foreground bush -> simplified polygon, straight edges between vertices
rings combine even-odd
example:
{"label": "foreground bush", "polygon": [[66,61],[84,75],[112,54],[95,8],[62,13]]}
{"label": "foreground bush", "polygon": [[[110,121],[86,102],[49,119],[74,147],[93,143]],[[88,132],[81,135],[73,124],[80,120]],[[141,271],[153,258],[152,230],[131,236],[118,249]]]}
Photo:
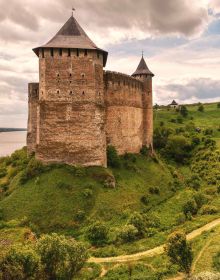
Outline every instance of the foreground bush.
{"label": "foreground bush", "polygon": [[71,280],[76,273],[82,268],[87,258],[87,254],[85,249],[82,244],[77,242],[71,238],[66,238],[65,236],[59,235],[54,233],[50,235],[43,235],[37,243],[37,251],[40,256],[43,268],[43,273],[47,276],[48,280],[61,279]]}
{"label": "foreground bush", "polygon": [[18,246],[10,249],[8,253],[5,255],[0,263],[0,279],[5,280],[14,280],[35,279],[40,279],[40,273],[41,269],[40,258],[38,254],[32,249],[27,247],[22,246]]}
{"label": "foreground bush", "polygon": [[173,234],[169,236],[167,243],[166,250],[168,256],[173,264],[177,264],[181,269],[183,271],[189,274],[191,270],[192,260],[193,262],[193,256],[191,246],[187,243],[186,239],[186,235],[182,232],[174,232]]}

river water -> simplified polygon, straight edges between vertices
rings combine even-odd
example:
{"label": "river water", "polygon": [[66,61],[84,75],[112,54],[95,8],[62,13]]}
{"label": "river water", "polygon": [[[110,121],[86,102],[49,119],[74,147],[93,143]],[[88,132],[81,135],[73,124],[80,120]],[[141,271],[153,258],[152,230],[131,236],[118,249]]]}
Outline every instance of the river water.
{"label": "river water", "polygon": [[26,144],[26,136],[27,132],[25,131],[17,131],[13,132],[1,132],[0,135],[0,157],[10,155],[16,150],[21,148],[25,146]]}

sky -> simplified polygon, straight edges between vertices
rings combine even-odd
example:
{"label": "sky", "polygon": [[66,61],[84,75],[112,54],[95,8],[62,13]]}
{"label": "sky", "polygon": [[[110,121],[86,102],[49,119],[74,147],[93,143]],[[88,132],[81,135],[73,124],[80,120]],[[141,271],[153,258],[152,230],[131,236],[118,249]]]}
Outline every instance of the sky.
{"label": "sky", "polygon": [[109,55],[106,70],[112,70],[128,74],[132,74],[136,69],[141,57],[142,49],[149,68],[155,75],[153,81],[154,103],[163,104],[168,104],[174,99],[180,103],[212,102],[220,101],[220,0],[101,0],[47,0],[0,0],[0,127],[27,127],[27,90],[29,82],[38,82],[38,59],[31,49],[49,41],[68,19],[71,15],[72,6],[76,9],[74,16],[93,41],[100,47],[108,51]]}

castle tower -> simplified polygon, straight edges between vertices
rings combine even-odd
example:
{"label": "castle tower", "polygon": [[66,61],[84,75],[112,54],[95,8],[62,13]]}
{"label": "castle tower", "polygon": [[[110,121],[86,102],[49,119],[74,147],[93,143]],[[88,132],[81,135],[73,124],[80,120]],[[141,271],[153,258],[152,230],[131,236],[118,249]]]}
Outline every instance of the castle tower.
{"label": "castle tower", "polygon": [[142,98],[143,102],[143,145],[146,146],[152,150],[153,150],[153,111],[152,90],[152,79],[154,75],[149,69],[144,59],[143,54],[142,57],[136,71],[132,74],[132,76],[139,80],[143,82],[143,94]]}
{"label": "castle tower", "polygon": [[36,157],[46,163],[53,162],[60,162],[70,164],[77,164],[85,166],[98,165],[106,166],[106,148],[105,121],[104,93],[103,78],[103,68],[106,64],[108,53],[95,45],[80,26],[72,15],[69,19],[59,31],[48,43],[33,50],[39,58],[39,89],[38,102],[36,102],[36,87],[29,86],[29,110],[28,133],[28,139],[27,143],[29,152],[35,151]]}

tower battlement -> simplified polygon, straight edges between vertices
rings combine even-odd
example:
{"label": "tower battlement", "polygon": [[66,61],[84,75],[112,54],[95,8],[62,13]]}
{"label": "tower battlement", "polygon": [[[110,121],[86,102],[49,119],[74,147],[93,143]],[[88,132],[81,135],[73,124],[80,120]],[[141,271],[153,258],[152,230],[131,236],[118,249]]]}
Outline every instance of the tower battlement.
{"label": "tower battlement", "polygon": [[35,152],[37,158],[45,163],[56,162],[86,166],[98,165],[107,166],[106,151],[108,145],[113,145],[121,155],[126,152],[138,153],[143,145],[153,147],[152,136],[153,121],[152,112],[152,79],[153,75],[148,68],[143,57],[135,73],[131,76],[121,73],[102,70],[106,65],[108,53],[95,45],[78,23],[73,15],[48,43],[33,50],[39,58],[39,83],[29,83],[29,110],[27,144],[29,153]]}

